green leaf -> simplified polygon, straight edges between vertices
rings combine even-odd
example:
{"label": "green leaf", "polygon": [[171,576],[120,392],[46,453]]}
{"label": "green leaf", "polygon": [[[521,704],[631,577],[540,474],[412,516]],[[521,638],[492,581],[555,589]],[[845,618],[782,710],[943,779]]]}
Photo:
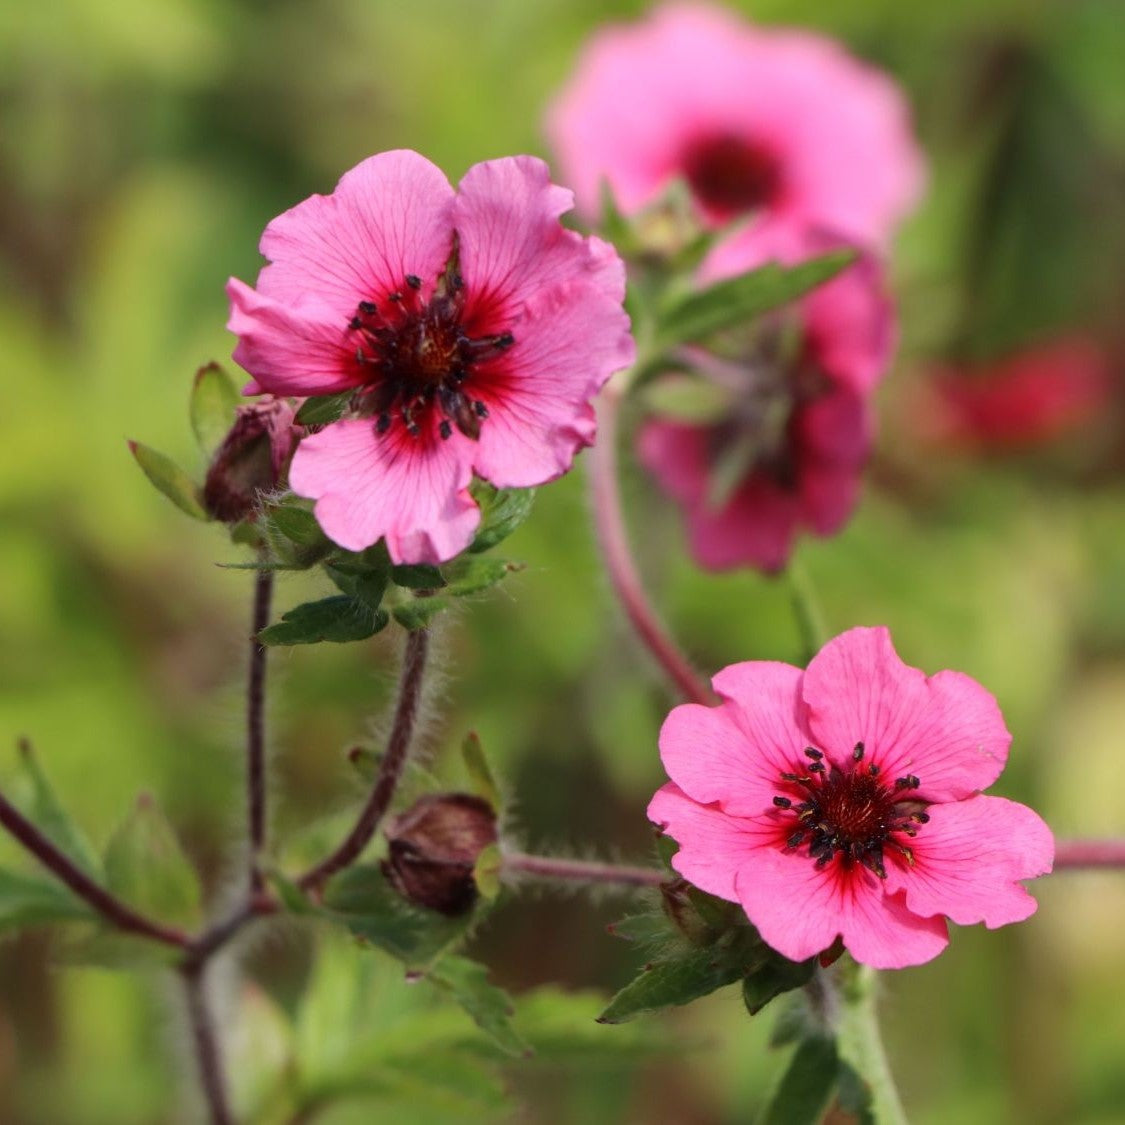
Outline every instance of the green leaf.
{"label": "green leaf", "polygon": [[470,790],[490,804],[494,810],[500,811],[501,805],[500,794],[493,775],[485,757],[478,734],[470,732],[463,741],[461,747],[462,760],[470,782]]}
{"label": "green leaf", "polygon": [[755,1015],[777,996],[802,986],[812,979],[816,969],[816,957],[799,963],[789,961],[779,956],[773,956],[743,979],[743,999],[750,1014]]}
{"label": "green leaf", "polygon": [[188,475],[166,456],[138,442],[129,441],[129,447],[135,459],[153,485],[187,515],[205,522],[211,518],[203,506],[201,489]]}
{"label": "green leaf", "polygon": [[143,968],[158,969],[171,967],[179,961],[184,952],[176,947],[105,927],[100,927],[94,933],[61,943],[53,952],[52,961],[63,966],[75,966],[122,971],[131,973]]}
{"label": "green leaf", "polygon": [[273,551],[289,569],[308,569],[338,549],[323,532],[312,511],[295,503],[284,503],[268,510],[264,522],[264,530]]}
{"label": "green leaf", "polygon": [[31,798],[26,814],[51,842],[81,869],[96,880],[102,878],[102,866],[93,848],[79,826],[73,821],[61,804],[40,765],[38,758],[29,743],[21,742],[19,747],[21,768],[31,787]]}
{"label": "green leaf", "polygon": [[704,424],[718,422],[730,416],[733,396],[729,390],[707,379],[683,373],[676,373],[663,376],[646,384],[641,393],[642,400],[649,410],[664,417],[696,424]]}
{"label": "green leaf", "polygon": [[793,1054],[779,1084],[757,1118],[756,1125],[817,1125],[829,1107],[837,1079],[837,1054],[833,1040],[822,1035],[804,1039]]}
{"label": "green leaf", "polygon": [[880,1125],[874,1111],[873,1096],[871,1088],[851,1065],[841,1058],[838,1069],[838,1086],[837,1095],[840,1107],[855,1120],[856,1125]]}
{"label": "green leaf", "polygon": [[615,995],[609,1005],[599,1017],[601,1023],[618,1023],[632,1019],[641,1014],[687,1003],[737,981],[746,973],[747,966],[713,948],[696,948],[678,955],[651,963],[629,984]]}
{"label": "green leaf", "polygon": [[480,553],[491,548],[512,534],[530,515],[535,496],[535,489],[497,490],[484,482],[476,481],[471,491],[483,510],[481,524],[469,549],[470,553]]}
{"label": "green leaf", "polygon": [[443,595],[460,597],[483,591],[500,582],[511,573],[523,569],[523,564],[492,558],[481,558],[465,555],[457,559],[445,568],[444,575],[447,584],[443,590]]}
{"label": "green leaf", "polygon": [[26,876],[0,869],[0,932],[57,921],[93,919],[94,915],[84,903],[58,883]]}
{"label": "green leaf", "polygon": [[414,590],[428,590],[439,589],[445,586],[446,582],[440,569],[434,566],[419,564],[397,565],[392,568],[391,579],[396,585]]}
{"label": "green leaf", "polygon": [[702,290],[695,290],[679,295],[663,310],[658,330],[658,350],[667,350],[680,344],[702,340],[722,330],[742,324],[767,311],[785,304],[832,278],[855,260],[854,250],[836,251],[788,268],[772,262],[748,273],[720,281]]}
{"label": "green leaf", "polygon": [[646,913],[625,917],[607,926],[607,932],[617,938],[644,946],[654,946],[666,944],[672,935],[667,920],[662,914]]}
{"label": "green leaf", "polygon": [[241,399],[238,389],[231,378],[219,364],[213,362],[197,369],[190,398],[190,416],[192,428],[201,450],[208,456],[213,455],[226,437],[234,422],[237,407]]}
{"label": "green leaf", "polygon": [[426,973],[429,980],[452,995],[473,1020],[505,1053],[516,1056],[529,1056],[534,1052],[512,1025],[510,1018],[514,1013],[510,998],[504,991],[493,985],[487,979],[487,969],[482,965],[460,956],[445,956]]}
{"label": "green leaf", "polygon": [[355,598],[345,595],[338,595],[315,602],[301,604],[283,615],[281,621],[268,627],[258,634],[259,641],[266,645],[291,645],[324,642],[341,643],[366,639],[383,629],[389,622],[389,615],[382,610],[374,611]]}
{"label": "green leaf", "polygon": [[193,927],[201,918],[202,894],[197,872],[184,853],[171,826],[151,796],[143,795],[136,802],[130,815],[109,841],[104,858],[107,885],[112,892],[134,907],[167,923]]}
{"label": "green leaf", "polygon": [[464,938],[478,911],[451,918],[437,912],[414,908],[391,886],[378,865],[356,865],[341,872],[330,880],[325,890],[324,905],[334,918],[357,935],[396,957],[410,969],[425,969],[450,947]]}
{"label": "green leaf", "polygon": [[415,631],[429,626],[435,616],[442,611],[448,608],[450,604],[447,599],[439,597],[416,598],[394,607],[393,612],[396,621],[408,630]]}
{"label": "green leaf", "polygon": [[326,563],[324,568],[327,575],[341,591],[357,599],[373,611],[379,610],[388,584],[389,570],[388,566],[373,566],[349,559]]}
{"label": "green leaf", "polygon": [[310,397],[306,399],[296,416],[296,422],[302,426],[325,425],[338,420],[346,413],[352,394],[351,390],[334,395]]}
{"label": "green leaf", "polygon": [[268,874],[268,879],[277,892],[281,904],[288,913],[305,916],[319,914],[319,909],[300,889],[296,884],[279,871],[271,870]]}

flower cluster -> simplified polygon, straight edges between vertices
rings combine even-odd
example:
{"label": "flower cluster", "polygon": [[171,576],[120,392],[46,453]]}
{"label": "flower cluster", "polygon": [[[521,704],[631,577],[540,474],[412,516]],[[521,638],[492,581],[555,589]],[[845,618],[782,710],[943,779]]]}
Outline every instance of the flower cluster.
{"label": "flower cluster", "polygon": [[715,228],[738,217],[746,221],[740,234],[723,240],[700,269],[700,284],[741,273],[775,260],[790,265],[837,247],[855,247],[861,259],[841,277],[744,338],[725,341],[722,362],[695,361],[697,374],[731,391],[731,411],[714,425],[658,418],[642,430],[639,455],[665,491],[685,510],[694,558],[710,569],[749,564],[768,571],[785,566],[797,530],[835,533],[851,514],[872,436],[870,395],[890,362],[894,336],[894,313],[883,287],[881,257],[897,224],[918,200],[924,179],[923,160],[911,134],[907,106],[892,80],[851,57],[830,40],[802,32],[760,30],[717,8],[674,4],[659,9],[641,24],[604,31],[590,43],[573,79],[550,112],[549,129],[566,176],[587,212],[595,211],[600,183],[608,182],[619,208],[629,214],[655,204],[673,180],[686,182],[701,222]]}
{"label": "flower cluster", "polygon": [[946,920],[992,928],[1028,918],[1037,905],[1019,883],[1052,870],[1053,836],[1040,818],[1025,806],[979,792],[997,779],[1005,764],[1011,739],[994,698],[971,678],[950,670],[928,677],[900,661],[885,629],[856,628],[829,642],[804,670],[779,662],[749,662],[726,667],[712,681],[723,702],[714,709],[691,704],[673,709],[660,732],[661,756],[671,779],[649,804],[649,817],[681,844],[672,864],[691,883],[719,897],[739,903],[767,943],[795,961],[828,951],[839,938],[856,960],[878,968],[898,968],[931,960],[948,944]]}

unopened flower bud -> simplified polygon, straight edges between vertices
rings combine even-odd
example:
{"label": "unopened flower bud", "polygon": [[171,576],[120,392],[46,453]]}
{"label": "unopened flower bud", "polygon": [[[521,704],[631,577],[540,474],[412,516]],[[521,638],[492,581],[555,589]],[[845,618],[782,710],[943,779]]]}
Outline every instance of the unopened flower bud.
{"label": "unopened flower bud", "polygon": [[468,912],[475,903],[478,892],[473,875],[478,858],[484,849],[497,842],[496,815],[491,805],[480,797],[462,792],[423,796],[409,809],[392,820],[386,830],[390,853],[382,868],[394,887],[412,903],[452,917]]}
{"label": "unopened flower bud", "polygon": [[265,396],[258,401],[239,407],[234,424],[214,456],[204,484],[204,502],[209,513],[220,521],[233,524],[255,516],[260,493],[270,492],[279,485],[296,444],[293,406],[285,399]]}

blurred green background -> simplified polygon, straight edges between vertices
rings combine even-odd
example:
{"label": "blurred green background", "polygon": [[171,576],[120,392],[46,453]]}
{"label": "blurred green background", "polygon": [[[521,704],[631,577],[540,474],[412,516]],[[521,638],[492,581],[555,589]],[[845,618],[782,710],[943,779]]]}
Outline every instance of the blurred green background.
{"label": "blurred green background", "polygon": [[[230,354],[223,286],[229,274],[253,280],[263,224],[375,150],[416,147],[457,179],[472,162],[514,152],[542,152],[540,113],[600,20],[640,15],[646,5],[567,0],[419,0],[415,3],[185,0],[24,0],[0,6],[0,374],[10,415],[0,449],[0,783],[15,784],[14,739],[27,734],[88,836],[103,844],[142,789],[158,796],[214,893],[240,831],[240,686],[251,577],[213,566],[238,557],[219,530],[185,521],[138,474],[124,442],[137,437],[198,470],[185,401],[195,367]],[[841,538],[801,548],[833,629],[886,622],[908,663],[964,669],[997,693],[1015,739],[1011,765],[995,792],[1034,803],[1061,836],[1111,834],[1125,829],[1121,752],[1125,715],[1125,452],[1120,409],[1125,297],[1125,23],[1118,0],[954,0],[920,7],[891,0],[764,0],[744,7],[757,21],[819,27],[893,73],[908,90],[933,173],[927,201],[900,238],[894,268],[904,335],[899,361],[884,390],[881,442],[864,505]],[[671,698],[623,625],[592,549],[582,469],[541,492],[534,517],[505,548],[529,568],[446,626],[441,638],[443,682],[427,736],[429,770],[455,779],[451,750],[474,727],[515,795],[512,832],[532,849],[640,858],[649,852],[644,806],[661,777],[654,738]],[[1078,874],[1042,881],[1038,915],[1011,931],[960,931],[939,961],[885,978],[884,1012],[890,1052],[915,1122],[1125,1122],[1125,1007],[1121,1004],[1125,874]],[[596,997],[533,992],[520,1007],[531,1037],[572,1039],[570,1051],[506,1069],[513,1106],[429,1103],[427,1081],[326,1110],[316,1121],[396,1120],[409,1102],[420,1120],[733,1123],[749,1120],[779,1062],[731,989],[641,1031],[595,1027]],[[48,934],[29,931],[0,945],[0,1121],[17,1125],[121,1125],[192,1120],[173,997],[158,980],[55,966]],[[1108,357],[1116,391],[1088,425],[1014,456],[959,455],[919,439],[911,398],[932,359],[987,359],[1075,330],[1091,336]],[[271,656],[276,831],[283,836],[357,798],[343,751],[370,733],[396,672],[396,637]],[[624,485],[645,572],[670,624],[704,670],[749,657],[801,658],[784,582],[693,571],[675,517],[632,470]],[[638,958],[603,930],[625,904],[543,896],[503,905],[473,945],[511,990],[617,988]],[[280,1060],[280,1013],[300,1004],[314,939],[285,930],[250,950],[247,984],[231,976],[219,991],[252,1015],[236,1049],[245,1084]],[[377,973],[362,993],[334,978],[316,994],[328,1007],[301,1027],[313,1055],[344,1025],[324,995],[362,995],[356,1042],[414,1004],[394,969],[340,946],[319,973]],[[279,610],[320,589],[303,575],[279,582]],[[462,1014],[442,1008],[443,1036],[474,1040]],[[0,864],[25,863],[3,840]]]}

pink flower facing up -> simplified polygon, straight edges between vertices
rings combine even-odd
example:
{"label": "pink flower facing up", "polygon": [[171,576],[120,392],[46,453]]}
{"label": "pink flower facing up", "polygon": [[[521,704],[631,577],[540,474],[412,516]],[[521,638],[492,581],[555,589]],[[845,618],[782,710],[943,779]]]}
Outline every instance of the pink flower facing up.
{"label": "pink flower facing up", "polygon": [[558,218],[572,203],[571,193],[550,183],[545,163],[530,157],[505,158],[473,166],[455,192],[439,169],[413,151],[374,155],[344,175],[331,196],[312,196],[268,224],[260,248],[271,263],[260,272],[256,289],[232,278],[230,330],[240,338],[233,357],[255,378],[247,390],[310,396],[352,391],[347,416],[301,441],[288,478],[295,493],[317,499],[316,516],[328,535],[346,549],[360,550],[384,537],[392,560],[402,563],[437,563],[452,558],[469,544],[481,515],[468,490],[474,472],[500,488],[540,485],[567,471],[577,450],[593,441],[596,426],[590,399],[611,374],[632,362],[634,348],[624,313],[624,269],[611,245],[563,229]]}
{"label": "pink flower facing up", "polygon": [[[665,492],[680,504],[686,517],[692,554],[700,565],[713,570],[748,565],[772,572],[784,567],[801,528],[825,536],[840,530],[854,509],[874,430],[870,394],[888,366],[894,348],[895,325],[892,305],[882,289],[882,269],[872,257],[866,257],[789,308],[759,322],[756,338],[745,352],[722,362],[700,352],[696,357],[701,373],[722,384],[731,394],[730,415],[717,424],[699,425],[655,419],[641,428],[638,455]],[[774,259],[788,265],[837,247],[840,243],[824,234],[773,225],[753,228],[720,245],[703,265],[703,280],[713,280],[747,271]]]}
{"label": "pink flower facing up", "polygon": [[565,180],[574,186],[583,211],[597,215],[601,183],[607,180],[621,209],[632,214],[654,200],[676,176],[686,179],[705,221],[719,225],[744,212],[759,211],[773,218],[823,224],[865,244],[885,242],[894,226],[917,202],[924,182],[924,164],[912,133],[908,109],[898,87],[885,75],[857,61],[831,40],[800,31],[756,29],[722,8],[672,3],[659,8],[642,23],[600,31],[588,44],[570,81],[549,112],[547,125]]}
{"label": "pink flower facing up", "polygon": [[980,794],[1002,772],[1011,739],[994,698],[970,677],[948,670],[929,677],[899,660],[885,628],[856,628],[830,641],[804,670],[777,662],[748,662],[727,667],[712,681],[723,702],[714,709],[692,704],[674,708],[660,732],[661,757],[672,781],[657,792],[647,814],[681,844],[672,864],[691,884],[740,905],[768,944],[795,962],[823,952],[839,939],[857,961],[879,968],[900,968],[936,957],[948,942],[946,921],[995,927],[1029,918],[1037,904],[1019,882],[1051,871],[1055,844],[1049,829],[1033,810],[1012,801]]}

